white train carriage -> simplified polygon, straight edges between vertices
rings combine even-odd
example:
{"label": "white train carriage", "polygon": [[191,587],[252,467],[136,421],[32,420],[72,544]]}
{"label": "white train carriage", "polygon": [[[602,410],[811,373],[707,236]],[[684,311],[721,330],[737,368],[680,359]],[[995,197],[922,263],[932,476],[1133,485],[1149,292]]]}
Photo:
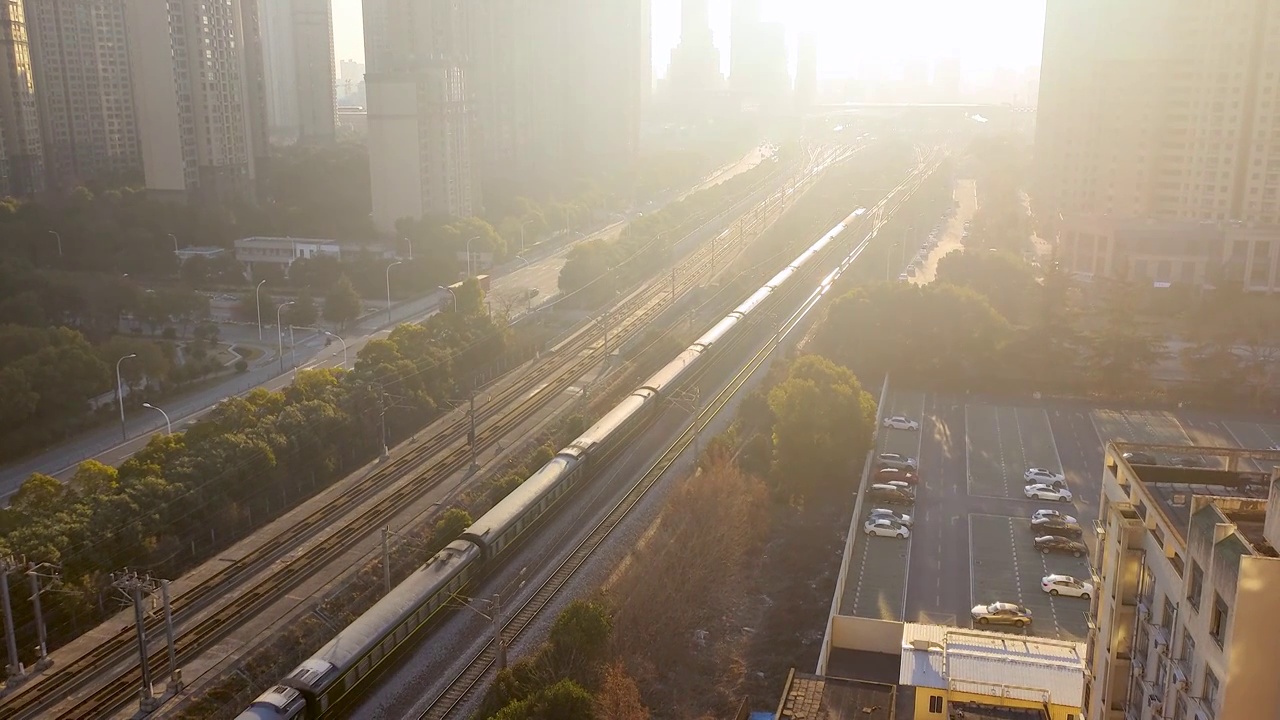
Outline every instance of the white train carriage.
{"label": "white train carriage", "polygon": [[281,685],[298,690],[306,702],[306,718],[318,718],[343,714],[357,687],[402,645],[416,634],[440,608],[465,587],[478,570],[481,552],[473,543],[461,539],[449,544],[281,681]]}
{"label": "white train carriage", "polygon": [[609,449],[609,445],[625,439],[646,414],[646,408],[653,396],[652,392],[641,389],[629,395],[522,484],[469,527],[461,537],[482,547],[486,561],[500,554],[516,541],[586,476],[593,460]]}

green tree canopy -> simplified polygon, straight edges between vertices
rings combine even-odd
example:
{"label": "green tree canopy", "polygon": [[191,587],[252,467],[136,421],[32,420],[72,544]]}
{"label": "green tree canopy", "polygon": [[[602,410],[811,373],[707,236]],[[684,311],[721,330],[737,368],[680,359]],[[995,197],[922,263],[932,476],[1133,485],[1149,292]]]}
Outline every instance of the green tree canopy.
{"label": "green tree canopy", "polygon": [[582,687],[570,680],[565,679],[535,693],[529,697],[510,704],[493,716],[492,720],[597,720],[592,695]]}
{"label": "green tree canopy", "polygon": [[344,274],[326,295],[324,301],[323,315],[325,320],[338,325],[340,329],[345,329],[348,325],[359,317],[362,308],[360,298],[350,281]]}
{"label": "green tree canopy", "polygon": [[1021,324],[1031,319],[1041,289],[1029,265],[1019,257],[1006,252],[994,252],[982,250],[952,251],[938,262],[935,281],[971,289],[984,296],[995,310],[1008,320]]}

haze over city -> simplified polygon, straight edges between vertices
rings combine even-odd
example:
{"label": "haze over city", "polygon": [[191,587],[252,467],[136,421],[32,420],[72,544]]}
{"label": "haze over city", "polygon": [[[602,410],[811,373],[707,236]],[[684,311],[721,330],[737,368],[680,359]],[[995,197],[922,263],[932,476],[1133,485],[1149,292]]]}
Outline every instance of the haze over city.
{"label": "haze over city", "polygon": [[0,720],[123,720],[1260,720],[1280,705],[1280,133],[1280,0],[0,0],[0,621],[5,661]]}

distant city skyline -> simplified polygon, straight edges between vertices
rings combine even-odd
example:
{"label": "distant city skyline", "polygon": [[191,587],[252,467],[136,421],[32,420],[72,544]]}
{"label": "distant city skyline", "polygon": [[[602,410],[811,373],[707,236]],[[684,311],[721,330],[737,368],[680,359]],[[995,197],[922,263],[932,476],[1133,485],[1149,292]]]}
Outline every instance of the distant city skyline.
{"label": "distant city skyline", "polygon": [[[818,77],[825,79],[852,76],[894,76],[904,64],[945,62],[954,57],[960,59],[966,81],[989,76],[1000,66],[1016,70],[1039,65],[1046,0],[988,0],[975,4],[954,3],[950,0],[897,0],[893,2],[870,3],[851,0],[762,0],[764,20],[784,23],[793,57],[797,33],[808,31],[814,33],[818,49]],[[653,19],[653,62],[655,77],[665,77],[671,51],[679,41],[681,0],[651,0]],[[335,52],[337,60],[352,59],[364,62],[361,0],[334,0]],[[729,0],[710,0],[714,40],[722,55],[722,72],[729,73]]]}

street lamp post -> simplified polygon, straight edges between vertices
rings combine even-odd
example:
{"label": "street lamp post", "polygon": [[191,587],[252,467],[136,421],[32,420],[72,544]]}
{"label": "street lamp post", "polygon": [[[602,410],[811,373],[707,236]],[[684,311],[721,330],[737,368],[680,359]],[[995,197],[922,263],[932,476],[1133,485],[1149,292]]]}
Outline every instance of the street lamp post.
{"label": "street lamp post", "polygon": [[49,230],[48,233],[54,235],[56,240],[58,252],[60,257],[63,257],[63,252],[61,240],[60,235],[57,231]]}
{"label": "street lamp post", "polygon": [[476,240],[480,239],[480,236],[469,238],[466,243],[467,261],[467,268],[468,278],[473,277],[474,273],[472,269],[472,258],[471,243]]}
{"label": "street lamp post", "polygon": [[261,310],[260,297],[260,289],[267,279],[262,279],[257,285],[255,289],[255,303],[257,311],[257,317],[259,337],[260,342],[263,338],[263,334]]}
{"label": "street lamp post", "polygon": [[404,238],[408,246],[408,260],[413,260],[413,242],[411,238]]}
{"label": "street lamp post", "polygon": [[341,343],[343,354],[343,366],[347,365],[348,357],[348,352],[347,345],[343,339],[343,338],[328,331],[323,331],[326,336],[336,339]]}
{"label": "street lamp post", "polygon": [[178,241],[174,234],[171,233],[167,235],[173,241],[174,249],[175,253],[179,252]]}
{"label": "street lamp post", "polygon": [[164,410],[149,403],[145,402],[142,403],[142,407],[155,410],[161,413],[164,418],[166,425],[166,435],[172,435],[172,426],[168,415]]}
{"label": "street lamp post", "polygon": [[294,305],[294,302],[290,301],[279,305],[277,312],[278,349],[279,365],[280,373],[284,373],[283,360],[283,335],[281,321],[281,313],[283,309],[288,306]]}
{"label": "street lamp post", "polygon": [[521,253],[525,252],[525,226],[534,220],[529,219],[524,221],[520,223],[521,237]]}
{"label": "street lamp post", "polygon": [[386,266],[386,280],[387,308],[388,324],[392,324],[392,307],[391,300],[390,277],[390,268],[403,263],[398,260]]}
{"label": "street lamp post", "polygon": [[116,365],[117,389],[117,398],[119,407],[122,437],[122,441],[127,440],[127,435],[123,402],[122,382],[121,373],[121,364],[124,360],[137,357],[136,353],[132,353],[119,358]]}
{"label": "street lamp post", "polygon": [[453,308],[455,315],[457,312],[457,297],[455,291],[448,287],[441,285],[439,288],[448,292],[449,292],[453,299]]}

